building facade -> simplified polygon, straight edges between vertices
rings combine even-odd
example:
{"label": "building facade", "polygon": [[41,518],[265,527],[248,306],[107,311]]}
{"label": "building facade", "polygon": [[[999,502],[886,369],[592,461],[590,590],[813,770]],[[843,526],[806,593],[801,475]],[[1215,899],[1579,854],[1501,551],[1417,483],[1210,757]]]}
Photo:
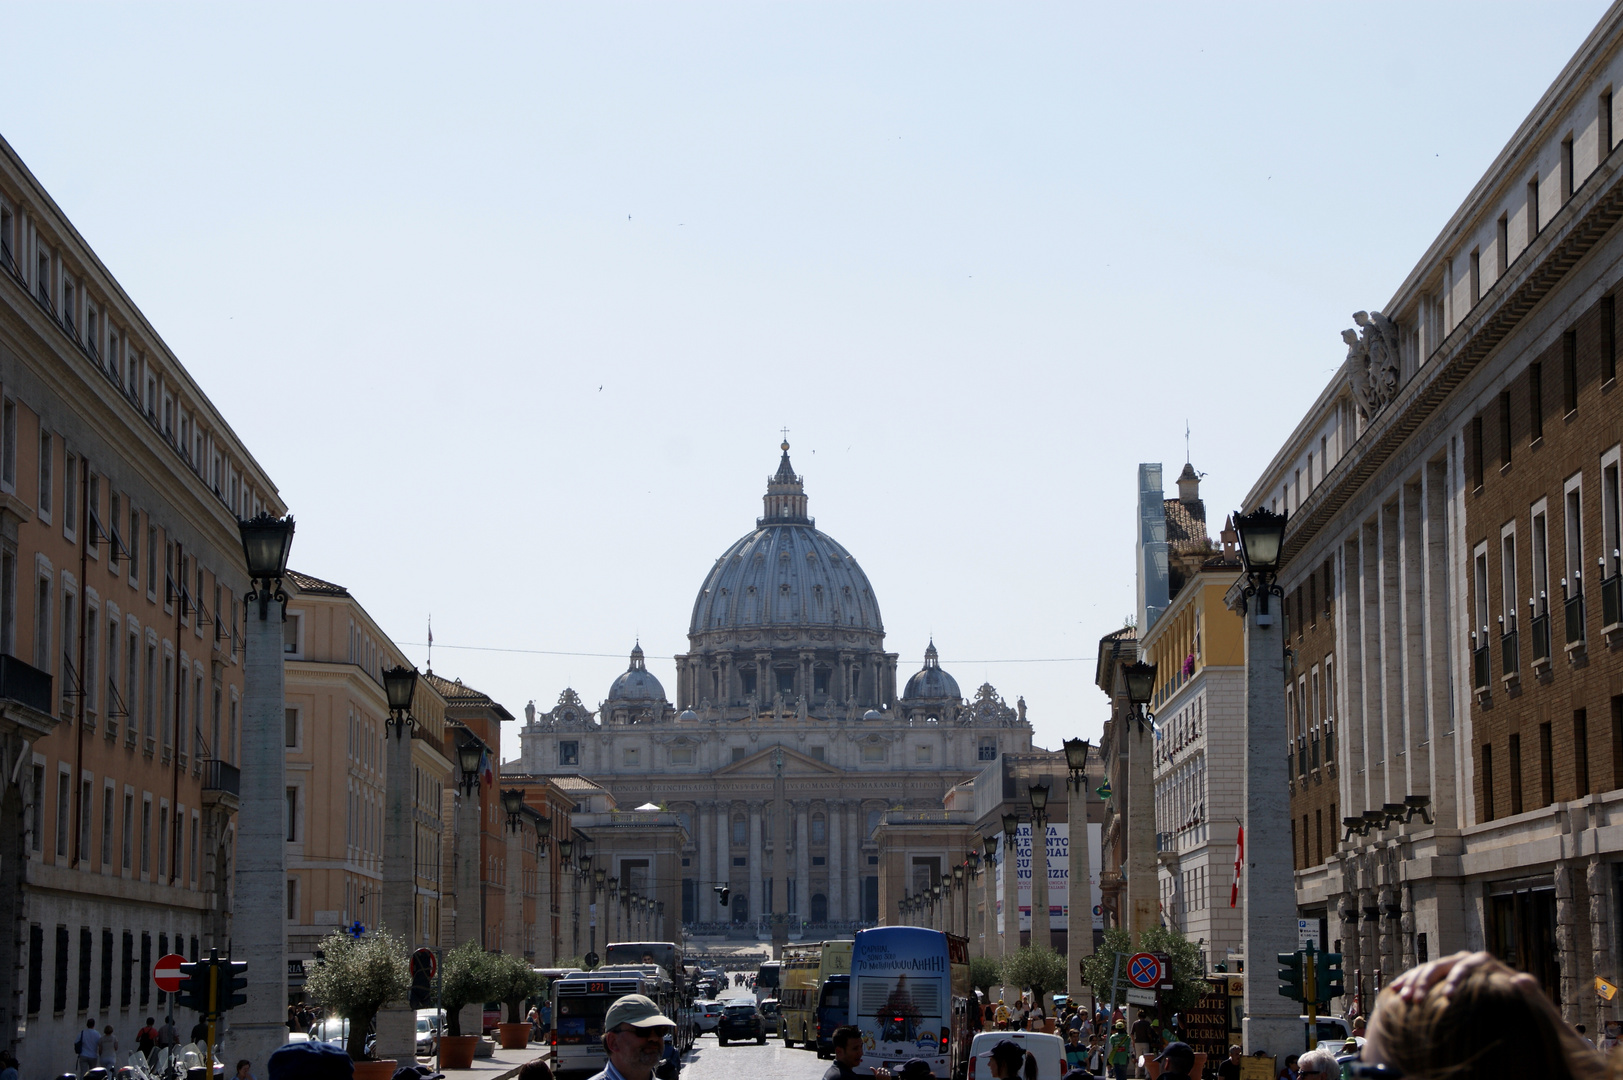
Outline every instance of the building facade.
{"label": "building facade", "polygon": [[1345,953],[1352,1008],[1367,1008],[1376,989],[1409,965],[1461,949],[1486,949],[1535,976],[1570,1019],[1599,1027],[1611,1008],[1589,990],[1593,976],[1618,976],[1619,807],[1623,805],[1623,665],[1614,646],[1620,630],[1616,286],[1623,280],[1623,158],[1616,154],[1614,88],[1623,78],[1623,9],[1610,9],[1380,312],[1355,312],[1344,366],[1295,428],[1245,501],[1289,512],[1283,578],[1287,619],[1297,896],[1303,918],[1323,920],[1326,938]]}
{"label": "building facade", "polygon": [[0,1001],[6,1040],[39,1067],[71,1067],[71,1040],[90,1018],[130,1031],[165,1002],[151,981],[151,966],[166,951],[187,954],[229,945],[233,834],[243,683],[240,597],[248,590],[236,519],[283,508],[268,477],[130,298],[8,145],[0,144],[0,616],[0,741],[5,756],[0,811],[7,877],[0,901]]}
{"label": "building facade", "polygon": [[[681,860],[680,920],[694,929],[755,935],[762,916],[776,910],[798,924],[843,930],[880,919],[879,850],[872,837],[883,813],[893,808],[940,809],[949,790],[1004,753],[1030,750],[1031,730],[1022,702],[1012,708],[987,684],[966,702],[930,644],[921,669],[897,693],[896,654],[885,652],[883,624],[874,590],[856,560],[809,517],[802,478],[793,472],[786,442],[754,529],[728,548],[711,568],[694,603],[687,652],[676,657],[678,685],[674,704],[646,665],[639,647],[599,708],[589,710],[573,690],[565,690],[552,709],[529,716],[521,735],[524,772],[539,775],[580,772],[609,791],[620,805],[658,804],[675,813],[688,838]],[[732,890],[728,908],[718,906],[716,885]]]}

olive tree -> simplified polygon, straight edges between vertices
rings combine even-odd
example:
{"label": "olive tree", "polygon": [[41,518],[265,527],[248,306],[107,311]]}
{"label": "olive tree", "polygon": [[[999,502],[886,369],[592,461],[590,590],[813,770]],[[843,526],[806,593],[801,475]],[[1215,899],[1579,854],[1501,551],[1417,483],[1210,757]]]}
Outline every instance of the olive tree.
{"label": "olive tree", "polygon": [[1023,990],[1029,988],[1040,1001],[1047,994],[1063,988],[1067,982],[1066,962],[1064,956],[1049,947],[1041,945],[1027,945],[1006,956],[1001,965],[1002,983]]}
{"label": "olive tree", "polygon": [[461,1037],[460,1011],[466,1006],[494,1000],[505,988],[497,954],[487,953],[478,942],[471,940],[444,953],[441,980],[441,1002],[446,1014],[446,1035],[453,1037]]}
{"label": "olive tree", "polygon": [[344,931],[334,931],[316,947],[324,956],[307,979],[306,990],[327,1012],[345,1018],[349,1024],[346,1050],[353,1061],[365,1058],[366,1037],[372,1028],[378,1011],[388,1003],[405,998],[410,988],[410,977],[406,942],[380,928],[357,938]]}

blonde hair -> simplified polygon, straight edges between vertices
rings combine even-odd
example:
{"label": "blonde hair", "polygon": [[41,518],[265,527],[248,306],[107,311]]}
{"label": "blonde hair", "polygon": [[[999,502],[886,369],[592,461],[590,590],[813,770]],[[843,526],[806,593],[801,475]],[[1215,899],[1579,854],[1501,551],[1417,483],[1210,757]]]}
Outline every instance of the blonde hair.
{"label": "blonde hair", "polygon": [[1411,981],[1400,990],[1382,989],[1368,1023],[1365,1059],[1396,1066],[1408,1077],[1429,1080],[1493,1080],[1508,1076],[1535,1076],[1548,1080],[1600,1080],[1604,1073],[1603,1061],[1563,1019],[1532,977],[1515,971],[1496,959],[1475,953],[1465,965],[1463,953],[1437,963],[1460,966],[1455,978]]}

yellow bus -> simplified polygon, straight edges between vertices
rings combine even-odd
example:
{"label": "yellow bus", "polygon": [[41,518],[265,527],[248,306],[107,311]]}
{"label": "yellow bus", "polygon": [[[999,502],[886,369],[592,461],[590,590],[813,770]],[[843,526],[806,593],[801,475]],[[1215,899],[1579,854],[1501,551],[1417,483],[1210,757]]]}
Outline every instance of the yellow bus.
{"label": "yellow bus", "polygon": [[785,1047],[791,1047],[798,1042],[806,1049],[817,1050],[817,1032],[816,1011],[821,987],[830,975],[849,973],[853,942],[850,938],[789,946],[783,951],[779,997],[780,1024]]}

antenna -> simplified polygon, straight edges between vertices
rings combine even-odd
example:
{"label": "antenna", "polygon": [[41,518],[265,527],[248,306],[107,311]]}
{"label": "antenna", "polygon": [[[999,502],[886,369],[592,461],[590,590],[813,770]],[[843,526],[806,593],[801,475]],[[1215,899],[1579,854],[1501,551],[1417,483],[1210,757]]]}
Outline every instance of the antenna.
{"label": "antenna", "polygon": [[1190,448],[1190,428],[1188,419],[1186,417],[1186,462],[1191,461]]}
{"label": "antenna", "polygon": [[427,648],[427,663],[425,665],[429,671],[433,670],[431,661],[433,637],[432,632],[432,617],[430,612],[428,619]]}

